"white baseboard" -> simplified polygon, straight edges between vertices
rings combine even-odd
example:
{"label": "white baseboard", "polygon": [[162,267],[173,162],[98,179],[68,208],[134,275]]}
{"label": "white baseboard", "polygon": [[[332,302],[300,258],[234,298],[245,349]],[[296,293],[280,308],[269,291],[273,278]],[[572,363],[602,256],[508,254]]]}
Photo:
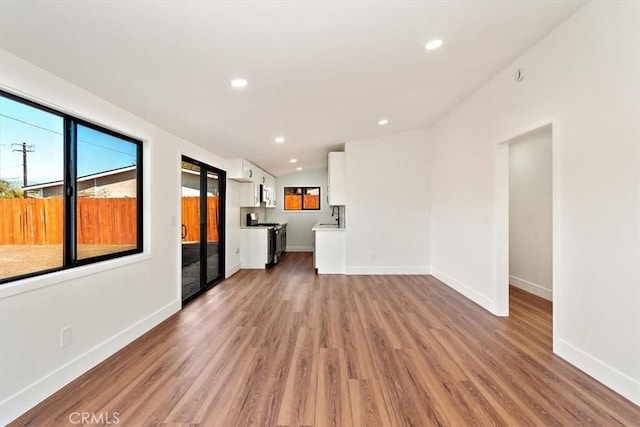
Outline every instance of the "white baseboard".
{"label": "white baseboard", "polygon": [[346,266],[346,275],[427,275],[431,274],[431,266],[416,266],[382,267],[377,267],[367,266],[363,267],[353,266]]}
{"label": "white baseboard", "polygon": [[432,275],[436,278],[482,307],[496,316],[500,315],[496,311],[495,302],[491,299],[473,289],[467,285],[457,280],[434,267],[432,267]]}
{"label": "white baseboard", "polygon": [[509,278],[509,283],[514,286],[528,292],[548,300],[552,302],[553,298],[552,291],[542,286],[518,277],[510,275]]}
{"label": "white baseboard", "polygon": [[0,425],[6,425],[66,385],[139,337],[181,309],[181,301],[174,301],[115,335],[99,344],[93,348],[60,367],[11,396],[0,403]]}
{"label": "white baseboard", "polygon": [[559,337],[557,344],[557,348],[553,349],[556,354],[586,373],[631,401],[640,407],[640,381],[634,379],[590,355]]}
{"label": "white baseboard", "polygon": [[240,263],[237,263],[229,267],[226,273],[226,278],[230,277],[241,269],[241,267]]}
{"label": "white baseboard", "polygon": [[288,245],[286,249],[286,252],[313,252],[313,246],[290,246]]}

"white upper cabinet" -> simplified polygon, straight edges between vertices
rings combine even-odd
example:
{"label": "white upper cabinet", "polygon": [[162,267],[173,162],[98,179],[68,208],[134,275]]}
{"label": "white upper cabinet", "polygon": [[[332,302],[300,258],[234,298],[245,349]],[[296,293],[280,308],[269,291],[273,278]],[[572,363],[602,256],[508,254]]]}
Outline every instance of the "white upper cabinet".
{"label": "white upper cabinet", "polygon": [[330,206],[346,205],[345,164],[345,152],[330,152],[328,155],[328,202]]}
{"label": "white upper cabinet", "polygon": [[256,175],[257,180],[255,181],[259,184],[261,184],[264,186],[268,185],[267,184],[267,180],[268,174],[264,171],[260,169],[258,169]]}
{"label": "white upper cabinet", "polygon": [[240,189],[240,207],[261,207],[274,208],[276,205],[276,179],[272,176],[263,170],[247,160],[243,159],[232,160],[228,173],[228,178],[241,182]]}
{"label": "white upper cabinet", "polygon": [[276,185],[276,178],[270,175],[267,175],[266,179],[266,183],[264,184],[268,191],[268,197],[265,203],[265,207],[270,208],[276,208],[276,194],[277,190]]}
{"label": "white upper cabinet", "polygon": [[264,173],[258,167],[247,160],[243,159],[237,159],[232,161],[228,173],[228,178],[238,181],[245,182],[254,182],[259,183],[259,177],[260,173]]}
{"label": "white upper cabinet", "polygon": [[240,185],[240,207],[260,207],[260,194],[259,192],[260,188],[259,184],[252,182],[241,182]]}

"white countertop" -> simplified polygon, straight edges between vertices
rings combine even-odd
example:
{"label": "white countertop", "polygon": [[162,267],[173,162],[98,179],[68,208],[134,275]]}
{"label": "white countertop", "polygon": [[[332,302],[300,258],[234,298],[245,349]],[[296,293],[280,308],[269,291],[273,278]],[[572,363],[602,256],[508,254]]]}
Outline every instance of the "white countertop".
{"label": "white countertop", "polygon": [[315,224],[311,231],[341,231],[341,232],[345,231],[345,227],[338,227],[337,223],[330,223],[321,222],[319,223]]}

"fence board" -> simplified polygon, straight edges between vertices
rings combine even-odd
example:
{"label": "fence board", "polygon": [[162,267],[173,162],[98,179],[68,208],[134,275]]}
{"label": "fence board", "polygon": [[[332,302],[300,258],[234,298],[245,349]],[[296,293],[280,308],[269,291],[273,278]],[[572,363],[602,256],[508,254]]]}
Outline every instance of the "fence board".
{"label": "fence board", "polygon": [[302,208],[302,198],[298,195],[291,195],[287,194],[286,196],[285,194],[285,210],[301,210]]}
{"label": "fence board", "polygon": [[136,243],[137,235],[137,223],[136,216],[137,204],[135,198],[89,198],[81,197],[77,199],[78,244],[89,245],[104,245],[109,244],[128,245]]}
{"label": "fence board", "polygon": [[320,205],[320,199],[318,195],[311,195],[305,194],[304,196],[293,194],[286,194],[285,197],[285,210],[302,210],[303,206],[302,201],[303,196],[304,198],[304,209],[319,209]]}
{"label": "fence board", "polygon": [[[182,240],[186,242],[195,242],[200,240],[200,197],[182,197],[182,225],[186,226],[186,235]],[[217,242],[219,237],[218,228],[218,197],[207,197],[207,209],[208,213],[207,217],[207,240],[210,242]]]}
{"label": "fence board", "polygon": [[[28,199],[0,199],[0,245],[39,245],[62,244],[63,234],[63,198]],[[137,236],[136,198],[93,198],[79,197],[77,201],[78,244],[85,245],[89,244],[100,245],[116,244],[120,245],[135,244]],[[188,232],[185,241],[199,241],[199,231],[200,217],[199,210],[200,202],[199,197],[183,197],[182,202],[182,223],[187,226]],[[209,197],[207,201],[208,217],[208,226],[207,241],[216,243],[219,237],[218,228],[218,197]]]}
{"label": "fence board", "polygon": [[62,244],[62,214],[63,206],[61,198],[51,198],[49,199],[0,199],[0,244],[7,245],[25,245]]}
{"label": "fence board", "polygon": [[319,209],[320,205],[320,200],[319,195],[310,195],[306,194],[304,197],[304,205],[305,209]]}

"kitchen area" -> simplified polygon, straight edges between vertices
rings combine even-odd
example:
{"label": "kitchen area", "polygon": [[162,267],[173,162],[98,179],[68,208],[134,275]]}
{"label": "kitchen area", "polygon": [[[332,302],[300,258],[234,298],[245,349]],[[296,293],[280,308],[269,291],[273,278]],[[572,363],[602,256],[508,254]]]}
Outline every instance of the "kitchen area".
{"label": "kitchen area", "polygon": [[287,222],[266,221],[267,212],[276,209],[276,199],[277,195],[276,178],[247,160],[241,159],[237,165],[231,178],[240,183],[240,256],[241,268],[248,269],[263,269],[277,265],[286,250],[287,242]]}
{"label": "kitchen area", "polygon": [[345,226],[346,200],[345,177],[345,152],[329,152],[328,161],[327,201],[332,211],[332,221],[323,221],[316,223],[312,229],[314,234],[313,247],[313,256],[314,267],[318,274],[345,274],[346,256],[346,239]]}
{"label": "kitchen area", "polygon": [[253,211],[246,214],[245,224],[241,229],[241,262],[242,268],[253,269],[261,269],[274,266],[280,261],[286,249],[287,241],[287,224],[275,222],[261,222],[260,217],[258,212]]}
{"label": "kitchen area", "polygon": [[242,159],[242,164],[232,178],[240,183],[240,260],[242,269],[262,269],[276,267],[286,252],[313,252],[313,266],[319,274],[345,274],[345,266],[346,194],[344,180],[345,171],[344,152],[331,152],[328,156],[328,169],[294,173],[275,178],[252,163]]}

